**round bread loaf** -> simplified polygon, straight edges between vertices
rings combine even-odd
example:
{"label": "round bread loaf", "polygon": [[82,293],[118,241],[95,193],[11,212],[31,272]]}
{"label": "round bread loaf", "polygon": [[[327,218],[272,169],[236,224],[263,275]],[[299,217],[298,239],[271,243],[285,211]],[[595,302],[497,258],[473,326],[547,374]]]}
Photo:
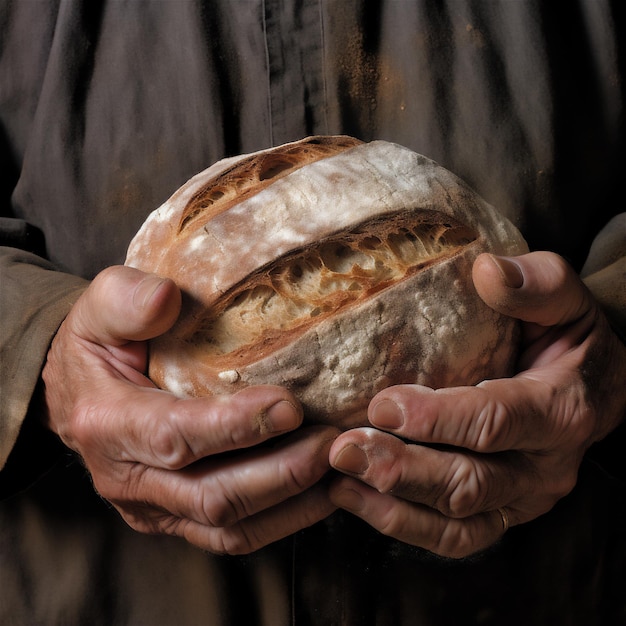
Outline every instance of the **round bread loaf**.
{"label": "round bread loaf", "polygon": [[471,384],[511,373],[517,342],[517,323],[490,310],[477,295],[470,275],[474,259],[483,251],[515,256],[528,250],[517,229],[458,178],[434,162],[399,145],[381,141],[367,143],[341,136],[313,137],[264,151],[221,161],[191,179],[147,219],[129,247],[126,264],[173,279],[183,291],[182,314],[172,330],[151,342],[149,375],[156,384],[181,396],[232,393],[249,384],[275,384],[289,387],[301,399],[308,420],[348,427],[366,423],[367,404],[378,391],[393,384],[416,383],[437,387]]}

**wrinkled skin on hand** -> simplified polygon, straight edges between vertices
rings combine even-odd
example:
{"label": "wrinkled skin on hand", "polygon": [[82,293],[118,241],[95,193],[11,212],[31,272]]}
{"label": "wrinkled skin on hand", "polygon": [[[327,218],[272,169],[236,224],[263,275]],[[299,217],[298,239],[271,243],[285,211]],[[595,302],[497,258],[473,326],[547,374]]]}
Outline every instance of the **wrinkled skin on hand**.
{"label": "wrinkled skin on hand", "polygon": [[512,378],[486,381],[476,386],[437,390],[409,385],[388,388],[377,395],[369,406],[368,419],[374,428],[359,428],[340,435],[330,449],[331,466],[344,473],[331,487],[332,502],[358,516],[383,533],[447,557],[462,557],[481,550],[498,540],[505,529],[500,509],[504,509],[511,525],[524,523],[545,513],[574,487],[580,462],[588,446],[609,434],[624,418],[626,403],[626,347],[615,335],[587,288],[563,259],[551,253],[537,252],[510,259],[481,255],[474,264],[473,279],[480,296],[491,308],[522,320],[523,342],[517,375]]}
{"label": "wrinkled skin on hand", "polygon": [[[181,399],[156,388],[146,376],[147,340],[168,330],[179,314],[181,298],[175,283],[125,267],[113,267],[99,274],[69,313],[52,344],[43,373],[48,426],[82,458],[100,495],[111,502],[130,526],[141,532],[177,535],[206,550],[218,553],[248,553],[323,519],[335,509],[328,497],[327,488],[318,484],[329,468],[328,449],[338,431],[331,427],[299,428],[303,413],[296,399],[287,390],[268,386],[249,388],[231,397]],[[271,438],[298,429],[272,446]]]}

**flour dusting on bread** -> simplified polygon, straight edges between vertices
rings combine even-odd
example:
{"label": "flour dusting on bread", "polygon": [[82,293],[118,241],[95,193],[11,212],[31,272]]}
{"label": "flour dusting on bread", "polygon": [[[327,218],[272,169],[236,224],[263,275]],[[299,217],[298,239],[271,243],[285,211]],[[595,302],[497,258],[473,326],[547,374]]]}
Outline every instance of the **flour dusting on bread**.
{"label": "flour dusting on bread", "polygon": [[346,426],[364,423],[367,404],[373,395],[388,385],[412,382],[437,387],[472,383],[511,372],[516,350],[517,324],[486,307],[475,291],[471,279],[472,262],[482,251],[514,256],[528,250],[517,229],[458,178],[434,162],[399,145],[381,141],[366,143],[342,137],[314,137],[250,155],[223,160],[194,177],[148,218],[128,249],[127,264],[174,279],[183,291],[183,312],[173,329],[151,343],[150,375],[158,385],[180,395],[231,393],[250,384],[286,384],[300,397],[308,419]]}

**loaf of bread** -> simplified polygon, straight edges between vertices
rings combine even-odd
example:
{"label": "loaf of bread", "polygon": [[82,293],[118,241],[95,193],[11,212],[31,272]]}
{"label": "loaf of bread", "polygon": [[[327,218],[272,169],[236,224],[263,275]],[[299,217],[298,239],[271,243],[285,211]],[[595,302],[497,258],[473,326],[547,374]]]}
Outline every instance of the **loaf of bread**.
{"label": "loaf of bread", "polygon": [[157,385],[182,396],[232,393],[249,384],[287,385],[301,399],[308,420],[348,427],[365,423],[368,402],[381,388],[400,383],[417,383],[435,387],[462,385],[511,374],[517,343],[517,323],[494,312],[479,299],[470,277],[473,260],[483,251],[514,256],[528,250],[516,228],[454,175],[432,161],[401,146],[383,141],[364,143],[346,136],[309,138],[264,151],[220,161],[187,182],[165,204],[151,214],[130,245],[126,264],[173,279],[184,293],[181,318],[169,332],[151,342],[149,375]]}

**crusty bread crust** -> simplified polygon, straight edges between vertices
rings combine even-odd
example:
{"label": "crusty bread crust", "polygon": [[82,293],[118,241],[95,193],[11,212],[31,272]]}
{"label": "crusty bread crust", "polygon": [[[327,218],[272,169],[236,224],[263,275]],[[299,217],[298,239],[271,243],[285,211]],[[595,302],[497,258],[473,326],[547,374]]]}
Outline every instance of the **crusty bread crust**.
{"label": "crusty bread crust", "polygon": [[294,390],[303,403],[308,419],[347,427],[364,423],[367,404],[374,394],[391,384],[416,383],[437,387],[476,383],[484,379],[511,373],[515,356],[517,324],[488,308],[476,294],[471,278],[472,261],[483,251],[509,255],[524,253],[528,248],[516,228],[454,175],[430,160],[396,144],[379,141],[365,144],[348,137],[313,137],[273,149],[220,162],[194,177],[149,217],[129,247],[127,264],[174,279],[183,291],[183,312],[172,330],[151,343],[150,376],[160,386],[182,395],[229,393],[250,384],[282,384]]}

